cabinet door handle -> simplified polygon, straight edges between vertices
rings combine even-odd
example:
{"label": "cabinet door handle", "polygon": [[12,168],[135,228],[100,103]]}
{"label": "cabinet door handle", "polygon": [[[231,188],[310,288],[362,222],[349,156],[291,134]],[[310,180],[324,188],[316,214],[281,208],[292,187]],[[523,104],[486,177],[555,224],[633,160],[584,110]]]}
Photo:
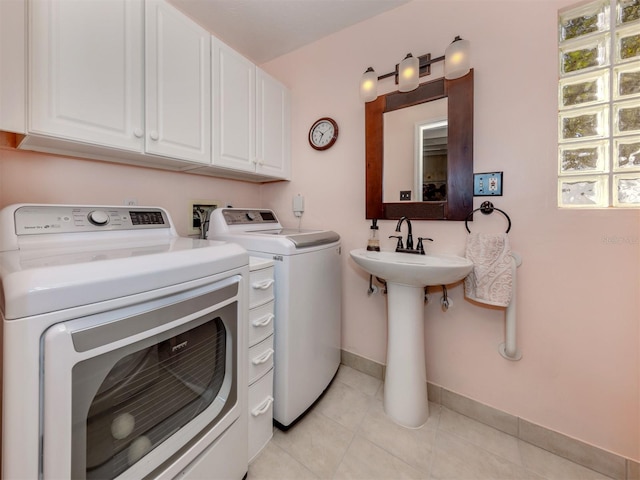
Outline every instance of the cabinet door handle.
{"label": "cabinet door handle", "polygon": [[252,416],[256,417],[261,415],[267,412],[269,409],[274,400],[273,396],[268,396],[260,405],[251,411]]}
{"label": "cabinet door handle", "polygon": [[259,282],[253,283],[252,286],[255,289],[261,290],[265,290],[269,288],[274,283],[274,279],[269,279]]}
{"label": "cabinet door handle", "polygon": [[149,137],[150,135],[151,140],[156,141],[159,139],[159,135],[158,132],[155,131],[151,131]]}
{"label": "cabinet door handle", "polygon": [[269,348],[268,350],[261,355],[252,359],[252,364],[254,365],[258,365],[263,364],[269,360],[274,353],[273,349]]}
{"label": "cabinet door handle", "polygon": [[252,324],[255,327],[263,327],[268,325],[275,318],[274,314],[271,313],[259,319],[253,321]]}
{"label": "cabinet door handle", "polygon": [[135,128],[137,129],[134,129],[133,133],[136,138],[142,138],[144,134],[143,130],[139,128]]}

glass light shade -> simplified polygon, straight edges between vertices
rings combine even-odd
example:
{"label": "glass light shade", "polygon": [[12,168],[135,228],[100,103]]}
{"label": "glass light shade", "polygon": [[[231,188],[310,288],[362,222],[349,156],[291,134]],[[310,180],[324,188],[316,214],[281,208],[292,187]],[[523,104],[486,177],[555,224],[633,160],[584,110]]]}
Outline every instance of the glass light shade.
{"label": "glass light shade", "polygon": [[409,53],[402,61],[399,66],[398,74],[399,78],[399,91],[404,92],[412,91],[418,87],[419,81],[419,59],[413,56]]}
{"label": "glass light shade", "polygon": [[377,87],[378,79],[376,73],[370,66],[365,72],[362,77],[360,84],[360,97],[363,102],[371,102],[377,98]]}
{"label": "glass light shade", "polygon": [[444,70],[446,79],[457,79],[467,74],[470,70],[470,41],[461,39],[458,35],[450,45],[449,45],[445,51],[445,61]]}

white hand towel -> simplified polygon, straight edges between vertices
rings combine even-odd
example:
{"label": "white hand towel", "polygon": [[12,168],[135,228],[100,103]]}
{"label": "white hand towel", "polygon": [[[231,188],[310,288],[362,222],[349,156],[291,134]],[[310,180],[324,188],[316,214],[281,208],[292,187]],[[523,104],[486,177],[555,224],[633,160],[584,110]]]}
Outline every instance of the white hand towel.
{"label": "white hand towel", "polygon": [[474,263],[473,271],[464,279],[465,294],[469,299],[485,304],[503,307],[508,306],[511,300],[513,285],[512,256],[507,233],[494,234],[478,233],[471,233],[468,237],[466,248],[466,257]]}

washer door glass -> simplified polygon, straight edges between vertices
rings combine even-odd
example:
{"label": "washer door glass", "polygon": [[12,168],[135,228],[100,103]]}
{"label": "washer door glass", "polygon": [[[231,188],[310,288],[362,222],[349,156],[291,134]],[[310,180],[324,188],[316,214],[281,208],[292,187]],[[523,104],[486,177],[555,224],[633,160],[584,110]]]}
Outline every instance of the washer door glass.
{"label": "washer door glass", "polygon": [[74,413],[73,441],[74,449],[82,442],[85,453],[85,478],[114,478],[129,468],[157,446],[209,407],[219,394],[224,382],[227,368],[227,332],[221,317],[217,316],[196,327],[176,334],[133,352],[128,348],[114,351],[88,359],[75,365],[73,369]]}

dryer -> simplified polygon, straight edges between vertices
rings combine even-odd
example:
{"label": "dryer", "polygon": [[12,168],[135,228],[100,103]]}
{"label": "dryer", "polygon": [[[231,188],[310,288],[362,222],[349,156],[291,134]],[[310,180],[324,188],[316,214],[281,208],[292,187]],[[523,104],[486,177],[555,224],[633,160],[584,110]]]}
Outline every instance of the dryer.
{"label": "dryer", "polygon": [[247,349],[248,253],[238,245],[179,237],[167,211],[156,207],[53,205],[19,205],[0,209],[0,316],[3,336],[2,477],[9,479],[199,478],[240,479],[247,473]]}
{"label": "dryer", "polygon": [[310,408],[326,389],[335,375],[340,364],[341,332],[341,250],[340,237],[336,232],[328,230],[305,230],[284,228],[273,211],[268,209],[242,208],[215,209],[211,214],[208,239],[223,240],[239,244],[253,256],[272,259],[274,263],[275,322],[274,327],[274,419],[278,427],[286,430]]}

